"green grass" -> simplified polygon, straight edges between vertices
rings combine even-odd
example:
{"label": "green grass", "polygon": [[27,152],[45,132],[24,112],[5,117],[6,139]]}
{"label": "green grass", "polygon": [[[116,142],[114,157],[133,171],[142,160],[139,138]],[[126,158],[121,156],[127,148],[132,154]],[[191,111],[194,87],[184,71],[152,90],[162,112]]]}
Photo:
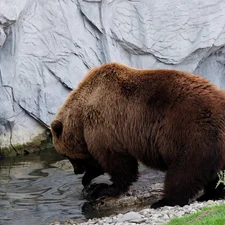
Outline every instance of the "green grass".
{"label": "green grass", "polygon": [[225,225],[225,204],[222,204],[222,205],[204,208],[200,211],[191,215],[182,217],[183,218],[176,218],[171,220],[167,225]]}

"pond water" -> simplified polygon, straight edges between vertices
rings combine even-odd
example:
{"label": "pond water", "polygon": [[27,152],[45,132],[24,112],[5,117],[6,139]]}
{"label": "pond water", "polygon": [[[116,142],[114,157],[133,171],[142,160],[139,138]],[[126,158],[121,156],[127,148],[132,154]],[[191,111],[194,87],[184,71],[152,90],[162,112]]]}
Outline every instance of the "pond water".
{"label": "pond water", "polygon": [[[72,167],[69,162],[62,157],[54,150],[47,150],[39,153],[22,156],[0,160],[0,225],[49,225],[56,220],[62,222],[68,219],[76,221],[83,221],[89,218],[107,216],[116,213],[116,209],[108,210],[106,212],[93,210],[91,207],[89,209],[89,203],[83,198],[82,193],[83,187],[81,183],[82,175],[74,175]],[[151,183],[156,183],[163,180],[163,175],[156,172],[150,171],[145,172],[145,168],[141,166],[140,171],[147,175],[140,181],[135,183],[133,186],[141,186],[148,185]],[[100,182],[104,182],[109,180],[107,174],[99,178]],[[128,209],[124,208],[121,212]],[[140,206],[134,206],[137,208]]]}
{"label": "pond water", "polygon": [[84,202],[82,198],[81,192],[83,188],[81,184],[81,176],[76,176],[73,174],[72,167],[66,171],[54,166],[54,163],[58,162],[63,159],[60,155],[53,150],[49,150],[36,154],[31,154],[24,156],[18,156],[14,158],[5,159],[0,161],[0,225],[46,225],[56,220],[63,221],[69,218],[75,220],[82,220],[86,217],[82,213],[81,208]]}

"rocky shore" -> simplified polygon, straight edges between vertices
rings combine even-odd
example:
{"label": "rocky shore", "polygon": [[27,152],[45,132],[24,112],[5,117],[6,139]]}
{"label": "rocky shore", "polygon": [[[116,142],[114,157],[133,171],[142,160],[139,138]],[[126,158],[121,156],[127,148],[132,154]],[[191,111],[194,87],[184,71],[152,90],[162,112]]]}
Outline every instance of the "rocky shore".
{"label": "rocky shore", "polygon": [[155,210],[156,209],[146,208],[139,211],[132,211],[122,214],[107,217],[90,219],[86,222],[79,223],[68,220],[63,224],[57,221],[54,222],[50,225],[78,225],[76,224],[83,225],[137,225],[135,224],[144,225],[162,225],[166,224],[172,219],[177,217],[177,218],[190,214],[192,214],[198,211],[204,207],[209,206],[217,205],[225,203],[225,201],[223,200],[220,200],[216,201],[210,201],[199,203],[200,202],[195,202],[189,205],[182,207],[177,206],[173,207],[166,206]]}

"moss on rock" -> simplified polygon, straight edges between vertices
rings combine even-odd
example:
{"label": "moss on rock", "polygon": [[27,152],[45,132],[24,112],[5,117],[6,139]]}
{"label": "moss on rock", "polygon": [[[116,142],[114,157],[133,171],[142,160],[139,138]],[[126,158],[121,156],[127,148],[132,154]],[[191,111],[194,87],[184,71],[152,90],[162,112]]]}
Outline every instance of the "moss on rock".
{"label": "moss on rock", "polygon": [[41,134],[40,134],[35,137],[29,142],[28,142],[21,144],[14,144],[7,147],[1,148],[0,149],[0,156],[5,157],[18,155],[23,154],[27,154],[40,151],[44,149],[46,149],[53,148],[51,135],[49,130],[46,130],[46,131]]}

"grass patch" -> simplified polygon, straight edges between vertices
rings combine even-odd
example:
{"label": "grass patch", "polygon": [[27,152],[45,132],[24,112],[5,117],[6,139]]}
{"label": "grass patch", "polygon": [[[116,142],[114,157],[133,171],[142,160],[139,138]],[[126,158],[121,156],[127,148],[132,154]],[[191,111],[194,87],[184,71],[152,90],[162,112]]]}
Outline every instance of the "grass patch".
{"label": "grass patch", "polygon": [[222,205],[209,207],[204,208],[200,211],[191,215],[182,217],[183,218],[176,218],[171,220],[167,225],[224,225],[225,223],[225,204],[220,204]]}

